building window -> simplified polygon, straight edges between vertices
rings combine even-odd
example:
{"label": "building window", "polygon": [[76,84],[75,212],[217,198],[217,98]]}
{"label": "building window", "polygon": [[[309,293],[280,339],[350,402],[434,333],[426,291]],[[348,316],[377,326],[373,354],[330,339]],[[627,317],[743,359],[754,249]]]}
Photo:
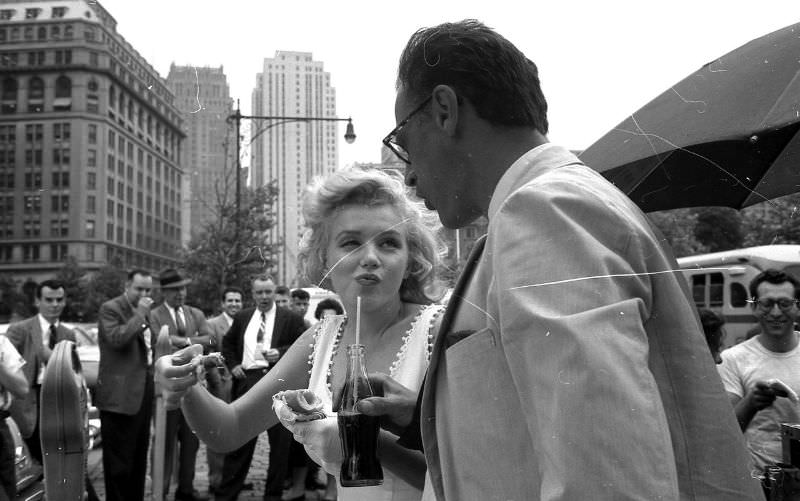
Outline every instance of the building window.
{"label": "building window", "polygon": [[62,18],[65,16],[66,12],[66,7],[53,7],[51,11],[51,18]]}
{"label": "building window", "polygon": [[26,238],[37,237],[41,236],[41,223],[38,221],[25,221],[23,227],[23,234]]}
{"label": "building window", "polygon": [[87,150],[87,166],[90,167],[96,167],[96,162],[97,152],[94,150],[91,149]]}
{"label": "building window", "polygon": [[96,175],[94,172],[91,172],[87,173],[87,189],[91,190],[95,190],[96,188]]}
{"label": "building window", "polygon": [[54,123],[53,126],[53,135],[55,142],[59,143],[62,142],[69,142],[71,136],[70,131],[70,123]]}
{"label": "building window", "polygon": [[55,50],[55,65],[68,65],[72,63],[72,50]]}
{"label": "building window", "polygon": [[16,10],[12,9],[3,9],[1,10],[0,11],[0,20],[10,20],[13,16]]}
{"label": "building window", "polygon": [[[18,53],[12,52],[7,53],[0,53],[0,67],[16,67],[19,62],[19,57]],[[1,43],[4,40],[0,40]]]}
{"label": "building window", "polygon": [[26,244],[22,246],[23,248],[23,261],[29,262],[34,261],[38,261],[40,258],[40,254],[39,245]]}
{"label": "building window", "polygon": [[55,188],[69,188],[70,181],[69,176],[69,172],[52,172],[52,186]]}
{"label": "building window", "polygon": [[85,224],[85,234],[86,238],[94,238],[95,236],[95,221],[93,220],[87,220]]}
{"label": "building window", "polygon": [[28,103],[28,111],[34,113],[39,113],[43,111],[44,95],[44,83],[42,79],[38,77],[33,77],[29,80]]}
{"label": "building window", "polygon": [[25,188],[29,190],[40,189],[42,188],[42,176],[41,172],[37,172],[33,173],[25,173]]}
{"label": "building window", "polygon": [[44,65],[45,61],[45,51],[33,51],[28,53],[28,66],[40,66]]}
{"label": "building window", "polygon": [[[107,194],[110,196],[114,196],[115,190],[114,192],[115,184],[114,180],[110,175],[107,179]],[[113,207],[109,215],[113,216]]]}
{"label": "building window", "polygon": [[87,213],[91,214],[95,214],[96,212],[96,199],[94,195],[91,195],[87,197]]}
{"label": "building window", "polygon": [[36,19],[39,15],[40,14],[42,9],[38,8],[27,8],[25,14],[25,18],[28,19]]}
{"label": "building window", "polygon": [[41,144],[43,137],[43,124],[26,124],[25,129],[25,138],[27,144]]}
{"label": "building window", "polygon": [[24,205],[24,212],[27,214],[37,214],[41,212],[41,196],[37,195],[29,195],[23,197]]}
{"label": "building window", "polygon": [[91,262],[95,260],[95,249],[94,245],[90,244],[86,246],[86,260]]}
{"label": "building window", "polygon": [[67,244],[50,244],[51,261],[62,261],[66,259],[67,255]]}
{"label": "building window", "polygon": [[97,125],[92,124],[88,124],[88,144],[97,144]]}
{"label": "building window", "polygon": [[99,56],[97,52],[90,52],[89,55],[89,62],[90,66],[96,67],[99,66]]}
{"label": "building window", "polygon": [[53,107],[54,111],[69,111],[71,108],[71,96],[72,86],[71,81],[68,77],[61,75],[56,80],[55,95],[55,99],[53,103]]}
{"label": "building window", "polygon": [[0,94],[0,113],[9,114],[16,112],[17,104],[18,84],[16,79],[12,78],[5,78],[2,82],[2,94]]}
{"label": "building window", "polygon": [[64,28],[64,38],[70,40],[68,39],[72,39],[74,31],[73,26],[71,25],[66,25]]}

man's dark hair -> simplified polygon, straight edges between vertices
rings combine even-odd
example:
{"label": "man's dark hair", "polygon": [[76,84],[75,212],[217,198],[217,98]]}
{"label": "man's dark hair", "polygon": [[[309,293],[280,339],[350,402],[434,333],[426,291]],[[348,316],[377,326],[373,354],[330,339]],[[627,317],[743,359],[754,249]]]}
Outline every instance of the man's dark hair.
{"label": "man's dark hair", "polygon": [[305,290],[301,288],[298,288],[291,291],[291,298],[294,298],[302,300],[310,300],[310,294]]}
{"label": "man's dark hair", "polygon": [[135,275],[139,275],[143,277],[147,277],[151,276],[151,272],[147,270],[139,268],[134,268],[129,271],[127,277],[127,281],[132,281]]}
{"label": "man's dark hair", "polygon": [[228,293],[238,293],[243,299],[245,295],[242,290],[238,287],[233,286],[229,286],[224,289],[224,290],[221,296],[221,300],[224,301]]}
{"label": "man's dark hair", "polygon": [[290,291],[290,290],[287,286],[283,285],[280,285],[276,287],[275,292],[276,295],[289,295]]}
{"label": "man's dark hair", "polygon": [[42,295],[42,291],[44,287],[48,287],[49,289],[56,290],[60,288],[64,288],[63,282],[53,279],[49,279],[51,280],[46,280],[37,285],[36,292],[36,298],[41,300]]}
{"label": "man's dark hair", "polygon": [[336,300],[332,298],[326,298],[319,302],[316,307],[314,315],[317,320],[320,320],[322,313],[325,309],[333,309],[339,315],[343,314],[344,310],[341,304]]}
{"label": "man's dark hair", "polygon": [[780,284],[788,282],[792,284],[794,289],[794,295],[796,299],[800,299],[800,282],[791,275],[776,269],[767,269],[755,277],[749,284],[749,291],[751,298],[758,299],[757,294],[757,290],[760,284],[765,282],[773,284]]}
{"label": "man's dark hair", "polygon": [[412,35],[400,58],[397,84],[421,102],[428,97],[436,85],[445,84],[453,87],[458,96],[467,99],[474,107],[479,117],[497,126],[533,127],[543,134],[548,133],[547,104],[541,89],[537,66],[509,41],[477,20],[468,19],[454,23],[446,23],[430,28],[422,28]]}
{"label": "man's dark hair", "polygon": [[725,320],[714,312],[707,309],[700,309],[699,313],[701,324],[709,346],[713,345],[718,346],[721,339],[721,327],[725,324]]}

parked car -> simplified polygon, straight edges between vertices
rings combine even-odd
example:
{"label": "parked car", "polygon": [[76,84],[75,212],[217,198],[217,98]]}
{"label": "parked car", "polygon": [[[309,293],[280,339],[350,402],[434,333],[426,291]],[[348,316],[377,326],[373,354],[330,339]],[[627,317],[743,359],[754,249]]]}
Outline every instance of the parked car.
{"label": "parked car", "polygon": [[29,450],[19,431],[17,426],[13,419],[9,417],[5,419],[9,427],[14,442],[15,450],[15,469],[17,489],[16,501],[36,501],[44,498],[45,492],[43,481],[43,466],[31,458]]}

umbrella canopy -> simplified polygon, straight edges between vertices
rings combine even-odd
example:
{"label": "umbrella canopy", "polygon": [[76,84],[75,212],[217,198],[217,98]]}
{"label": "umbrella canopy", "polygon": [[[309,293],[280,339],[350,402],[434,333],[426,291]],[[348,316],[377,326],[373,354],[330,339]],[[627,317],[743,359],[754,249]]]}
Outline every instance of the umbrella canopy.
{"label": "umbrella canopy", "polygon": [[645,211],[698,206],[725,206],[740,208],[770,199],[800,191],[800,22],[759,38],[707,64],[663,93],[622,122],[579,155],[585,163],[598,171],[624,191]]}

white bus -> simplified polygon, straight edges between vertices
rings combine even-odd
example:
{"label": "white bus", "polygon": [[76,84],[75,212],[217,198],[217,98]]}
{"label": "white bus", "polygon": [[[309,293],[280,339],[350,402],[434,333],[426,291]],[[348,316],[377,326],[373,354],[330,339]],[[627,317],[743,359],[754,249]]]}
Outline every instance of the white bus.
{"label": "white bus", "polygon": [[800,245],[769,245],[678,258],[678,263],[685,276],[697,307],[709,309],[723,316],[726,322],[725,328],[727,335],[723,342],[723,349],[746,339],[748,332],[756,326],[750,305],[748,288],[751,280],[762,271],[771,268],[781,270],[800,280]]}

